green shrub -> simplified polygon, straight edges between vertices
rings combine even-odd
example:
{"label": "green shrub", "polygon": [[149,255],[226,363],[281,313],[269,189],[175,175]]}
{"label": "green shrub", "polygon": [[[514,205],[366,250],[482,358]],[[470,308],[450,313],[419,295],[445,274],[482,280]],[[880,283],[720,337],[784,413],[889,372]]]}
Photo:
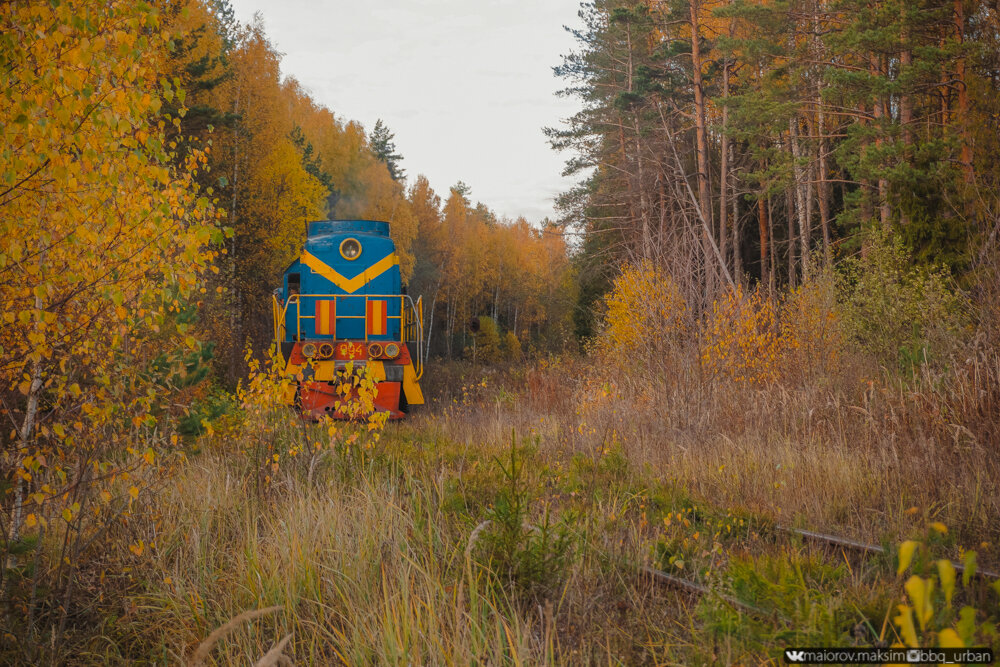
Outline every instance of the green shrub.
{"label": "green shrub", "polygon": [[953,290],[948,272],[940,268],[916,265],[911,260],[910,253],[899,237],[881,230],[872,230],[866,237],[862,256],[844,261],[840,275],[840,291],[843,307],[845,329],[850,340],[883,367],[906,370],[923,363],[945,361],[956,351],[960,343],[965,320],[962,297]]}
{"label": "green shrub", "polygon": [[224,415],[234,412],[237,406],[233,396],[222,390],[215,390],[203,399],[196,399],[187,409],[184,415],[179,418],[177,428],[178,433],[185,436],[199,436],[207,431],[206,425],[218,419]]}
{"label": "green shrub", "polygon": [[478,330],[473,335],[473,345],[465,348],[464,353],[466,357],[478,363],[489,364],[496,364],[503,360],[503,351],[498,327],[495,321],[487,316],[478,316]]}

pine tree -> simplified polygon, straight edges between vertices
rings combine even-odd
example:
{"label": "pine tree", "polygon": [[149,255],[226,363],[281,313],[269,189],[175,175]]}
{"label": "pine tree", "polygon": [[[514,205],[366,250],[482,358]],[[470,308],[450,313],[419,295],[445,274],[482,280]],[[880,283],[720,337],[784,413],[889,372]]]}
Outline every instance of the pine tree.
{"label": "pine tree", "polygon": [[405,178],[405,170],[398,165],[403,158],[400,154],[396,153],[396,147],[394,141],[394,134],[386,126],[381,119],[378,119],[370,135],[369,140],[372,151],[378,160],[386,164],[393,179],[399,181]]}

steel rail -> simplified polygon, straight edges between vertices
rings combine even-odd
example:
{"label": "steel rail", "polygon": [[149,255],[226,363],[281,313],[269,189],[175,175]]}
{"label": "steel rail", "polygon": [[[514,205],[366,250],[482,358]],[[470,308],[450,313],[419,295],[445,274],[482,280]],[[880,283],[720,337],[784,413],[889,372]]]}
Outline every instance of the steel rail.
{"label": "steel rail", "polygon": [[[668,573],[650,566],[638,565],[639,572],[659,584],[684,591],[697,596],[705,596],[714,594],[733,607],[762,616],[781,616],[777,611],[769,612],[732,596],[713,590],[706,586]],[[886,549],[880,546],[828,534],[785,526],[775,524],[774,528],[779,531],[800,536],[807,539],[871,554],[886,554]],[[976,567],[973,577],[1000,579],[1000,574]],[[965,564],[950,561],[957,571],[965,573]]]}
{"label": "steel rail", "polygon": [[[828,534],[780,525],[774,525],[777,530],[796,535],[815,541],[822,542],[869,553],[885,554],[886,550],[881,546],[869,544],[851,539]],[[1000,579],[1000,574],[989,570],[980,569],[977,565],[974,572],[973,576],[979,576],[983,578]],[[964,564],[954,561],[950,561],[956,570],[964,573],[966,568]]]}
{"label": "steel rail", "polygon": [[[712,590],[705,586],[648,566],[640,566],[638,570],[660,584],[679,589],[701,596],[713,594]],[[764,616],[773,616],[778,612],[769,612],[725,594],[716,592],[719,598],[734,607],[756,614]]]}

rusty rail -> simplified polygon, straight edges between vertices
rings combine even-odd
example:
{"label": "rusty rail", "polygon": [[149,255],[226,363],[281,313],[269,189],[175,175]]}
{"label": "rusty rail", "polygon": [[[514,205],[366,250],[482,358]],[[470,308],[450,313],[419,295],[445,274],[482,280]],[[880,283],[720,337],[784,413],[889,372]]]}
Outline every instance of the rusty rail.
{"label": "rusty rail", "polygon": [[[882,554],[887,553],[883,547],[833,535],[779,525],[775,525],[776,530],[796,535],[815,541],[822,542],[869,553]],[[983,578],[1000,579],[1000,574],[989,570],[982,569],[977,566],[973,576],[978,576]],[[965,569],[964,564],[954,561],[950,561],[956,570],[964,573]]]}

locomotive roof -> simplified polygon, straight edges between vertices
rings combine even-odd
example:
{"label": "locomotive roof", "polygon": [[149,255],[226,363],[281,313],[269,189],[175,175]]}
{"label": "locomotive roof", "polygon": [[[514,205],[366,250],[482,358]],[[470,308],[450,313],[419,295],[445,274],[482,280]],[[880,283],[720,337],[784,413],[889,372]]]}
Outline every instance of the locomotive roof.
{"label": "locomotive roof", "polygon": [[308,226],[308,238],[312,239],[318,237],[338,234],[357,233],[389,237],[389,223],[384,221],[351,219],[353,220],[327,220],[310,222]]}

